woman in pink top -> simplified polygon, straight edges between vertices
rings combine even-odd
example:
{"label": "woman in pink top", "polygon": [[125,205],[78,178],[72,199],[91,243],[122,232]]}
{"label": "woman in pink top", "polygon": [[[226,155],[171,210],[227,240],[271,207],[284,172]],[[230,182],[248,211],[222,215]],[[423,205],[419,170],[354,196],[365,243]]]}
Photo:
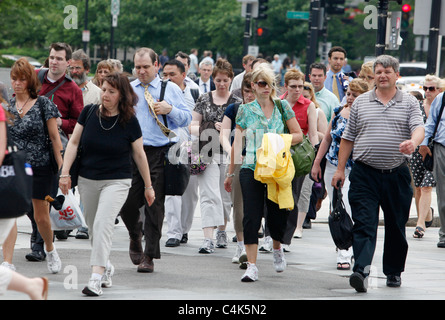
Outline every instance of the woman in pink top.
{"label": "woman in pink top", "polygon": [[[313,146],[317,145],[319,141],[317,129],[317,112],[314,103],[303,96],[305,75],[300,71],[294,68],[287,71],[284,77],[284,86],[287,91],[281,98],[287,100],[292,107],[298,122],[304,134],[308,136]],[[309,203],[312,190],[313,181],[307,175],[302,177],[295,177],[293,186],[294,198],[297,202],[298,214],[290,214],[286,233],[284,240],[284,245],[290,245],[292,237],[295,233],[295,238],[302,238],[303,226],[309,207]],[[285,250],[289,247],[285,246]]]}

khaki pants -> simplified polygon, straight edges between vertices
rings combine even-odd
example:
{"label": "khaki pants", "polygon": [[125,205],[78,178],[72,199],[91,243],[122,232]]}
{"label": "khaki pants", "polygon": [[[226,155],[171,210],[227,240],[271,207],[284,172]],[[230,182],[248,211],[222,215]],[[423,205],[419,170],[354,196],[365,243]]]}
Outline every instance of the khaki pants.
{"label": "khaki pants", "polygon": [[109,256],[111,250],[115,219],[126,200],[131,186],[131,179],[105,180],[90,180],[79,176],[79,190],[81,201],[84,207],[84,212],[86,223],[89,228],[89,232],[92,245],[92,249],[90,261],[91,266],[99,266],[106,267]]}

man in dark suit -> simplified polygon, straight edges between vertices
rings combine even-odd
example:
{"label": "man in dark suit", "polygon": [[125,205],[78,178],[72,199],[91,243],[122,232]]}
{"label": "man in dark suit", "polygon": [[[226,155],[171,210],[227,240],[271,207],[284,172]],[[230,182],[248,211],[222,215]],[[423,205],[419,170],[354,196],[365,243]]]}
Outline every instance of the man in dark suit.
{"label": "man in dark suit", "polygon": [[195,82],[199,85],[199,87],[202,93],[204,93],[215,90],[216,88],[212,78],[211,77],[213,70],[213,64],[208,60],[204,60],[199,64],[199,68],[200,76]]}

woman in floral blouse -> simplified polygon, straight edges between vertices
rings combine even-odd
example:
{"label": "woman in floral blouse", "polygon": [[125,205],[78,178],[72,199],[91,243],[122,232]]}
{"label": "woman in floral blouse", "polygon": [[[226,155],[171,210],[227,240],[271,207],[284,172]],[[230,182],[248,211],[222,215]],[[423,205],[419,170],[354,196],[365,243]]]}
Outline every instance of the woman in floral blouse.
{"label": "woman in floral blouse", "polygon": [[[340,106],[334,109],[334,116],[322,141],[313,165],[311,174],[313,179],[317,181],[322,177],[321,172],[320,163],[323,157],[326,156],[326,167],[324,175],[326,186],[329,186],[338,164],[338,154],[342,135],[348,120],[351,106],[358,96],[368,91],[368,85],[366,81],[361,79],[355,79],[350,82],[346,95],[348,101],[344,106]],[[338,250],[337,261],[337,270],[349,270],[351,266],[351,260],[353,253],[352,247],[347,250]],[[345,182],[341,190],[344,196],[343,199],[348,214],[351,215],[351,210],[348,199],[349,182],[348,177],[352,167],[353,163],[351,154],[346,166],[345,174],[346,178]],[[327,187],[329,199],[333,200],[333,188]]]}
{"label": "woman in floral blouse", "polygon": [[[216,89],[210,92],[202,94],[198,99],[195,106],[191,128],[192,134],[200,136],[200,142],[205,143],[210,137],[211,142],[207,143],[201,150],[201,158],[203,157],[208,164],[205,170],[198,175],[202,224],[205,239],[198,253],[208,254],[214,252],[213,233],[214,229],[218,228],[216,236],[216,247],[221,248],[226,248],[228,243],[225,229],[231,210],[231,203],[230,194],[224,190],[224,175],[226,168],[224,152],[220,146],[219,137],[223,118],[225,110],[230,104],[242,102],[243,101],[229,91],[230,85],[234,75],[231,64],[226,59],[219,59],[216,63],[212,74]],[[209,157],[209,149],[212,153]],[[199,135],[197,129],[199,126]]]}
{"label": "woman in floral blouse", "polygon": [[[53,243],[53,232],[51,228],[48,203],[45,199],[45,196],[53,194],[57,186],[55,174],[51,168],[50,161],[50,151],[54,153],[59,170],[63,162],[61,152],[62,146],[56,120],[60,115],[56,105],[47,98],[42,96],[38,96],[37,91],[40,85],[34,68],[24,57],[14,63],[10,71],[12,87],[16,96],[10,100],[9,112],[11,112],[13,124],[9,126],[11,137],[20,150],[25,150],[27,154],[27,162],[31,164],[33,172],[33,195],[32,199],[34,216],[39,231],[44,241],[49,272],[58,273],[61,269],[61,262]],[[54,150],[49,149],[46,137],[45,125]]]}

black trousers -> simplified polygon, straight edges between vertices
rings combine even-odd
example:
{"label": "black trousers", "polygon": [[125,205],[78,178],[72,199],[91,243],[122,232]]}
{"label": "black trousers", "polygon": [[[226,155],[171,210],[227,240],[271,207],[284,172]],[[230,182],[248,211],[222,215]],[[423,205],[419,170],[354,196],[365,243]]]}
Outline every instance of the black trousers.
{"label": "black trousers", "polygon": [[164,189],[164,160],[165,154],[168,150],[168,147],[153,147],[143,146],[147,157],[150,169],[151,182],[155,192],[156,198],[153,204],[149,207],[144,196],[145,188],[144,182],[135,164],[134,166],[132,184],[128,197],[120,212],[121,217],[129,232],[130,238],[135,240],[141,238],[142,232],[142,225],[140,222],[140,213],[139,209],[144,206],[145,221],[144,225],[145,245],[144,254],[152,258],[160,259],[160,241],[162,234],[162,228],[165,210],[164,207],[165,196]]}
{"label": "black trousers", "polygon": [[366,275],[369,274],[370,268],[375,250],[379,217],[379,207],[381,207],[384,214],[385,230],[383,260],[383,274],[388,275],[400,275],[404,270],[408,247],[405,232],[405,226],[408,220],[413,193],[411,185],[411,178],[408,166],[404,164],[392,172],[384,173],[364,164],[356,162],[349,176],[350,181],[349,198],[354,223],[353,232],[353,247],[355,263],[353,268],[353,272],[360,272]]}
{"label": "black trousers", "polygon": [[266,223],[272,239],[282,242],[282,240],[286,227],[289,211],[279,208],[279,205],[273,202],[267,198],[267,185],[260,182],[254,179],[254,170],[242,168],[240,171],[240,181],[243,198],[243,211],[244,209],[243,226],[244,240],[245,244],[258,244],[258,231],[260,227],[265,204],[267,208],[267,216]]}

